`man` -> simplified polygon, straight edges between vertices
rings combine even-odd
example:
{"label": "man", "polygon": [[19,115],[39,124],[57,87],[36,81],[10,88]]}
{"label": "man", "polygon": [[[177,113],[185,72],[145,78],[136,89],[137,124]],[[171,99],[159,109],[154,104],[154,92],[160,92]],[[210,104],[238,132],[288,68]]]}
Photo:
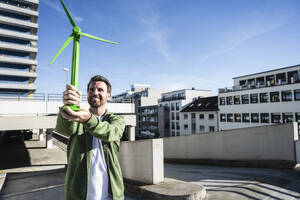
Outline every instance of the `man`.
{"label": "man", "polygon": [[[65,181],[65,192],[67,200],[106,200],[110,199],[117,200],[124,200],[124,188],[121,170],[118,160],[120,142],[125,126],[125,122],[123,117],[115,115],[106,110],[107,101],[111,96],[111,84],[104,76],[93,76],[88,84],[88,97],[89,109],[80,107],[81,93],[76,90],[72,85],[67,85],[67,89],[63,93],[63,99],[64,109],[60,108],[57,120],[56,131],[69,137],[67,152],[68,166]],[[79,105],[80,111],[77,112],[70,109],[67,105]]]}

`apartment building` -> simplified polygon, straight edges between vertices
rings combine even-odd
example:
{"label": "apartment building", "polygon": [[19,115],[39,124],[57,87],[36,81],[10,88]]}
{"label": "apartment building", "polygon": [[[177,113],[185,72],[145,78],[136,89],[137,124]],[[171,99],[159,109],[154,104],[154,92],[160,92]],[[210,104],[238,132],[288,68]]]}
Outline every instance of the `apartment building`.
{"label": "apartment building", "polygon": [[158,110],[159,114],[158,118],[159,122],[158,123],[159,127],[158,127],[161,137],[177,136],[181,135],[180,122],[180,110],[194,99],[200,97],[206,97],[211,96],[211,91],[207,90],[198,90],[193,88],[191,89],[185,89],[173,91],[165,93],[162,94],[162,98],[158,100],[158,106],[159,106]]}
{"label": "apartment building", "polygon": [[38,35],[37,37],[38,25],[38,8],[39,0],[0,0],[0,74],[0,93],[14,93],[23,94],[31,96],[36,89],[34,82],[37,76],[36,71],[37,62],[36,57],[38,51],[37,47]]}
{"label": "apartment building", "polygon": [[219,130],[218,123],[218,97],[216,96],[212,96],[214,97],[198,98],[196,99],[180,111],[180,121],[179,123],[181,131],[181,135],[199,134],[203,133],[214,132]]}
{"label": "apartment building", "polygon": [[257,126],[291,122],[296,121],[300,121],[300,65],[296,65],[263,72],[237,77],[233,78],[234,84],[232,88],[227,88],[219,89],[219,129],[223,130]]}

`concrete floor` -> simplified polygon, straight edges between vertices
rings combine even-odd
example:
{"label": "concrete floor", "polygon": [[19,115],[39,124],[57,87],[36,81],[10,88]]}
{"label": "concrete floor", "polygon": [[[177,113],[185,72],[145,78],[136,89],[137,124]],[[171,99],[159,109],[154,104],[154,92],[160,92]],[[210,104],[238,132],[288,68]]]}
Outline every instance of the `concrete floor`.
{"label": "concrete floor", "polygon": [[173,178],[179,180],[201,185],[206,188],[207,195],[207,199],[212,200],[231,200],[235,199],[240,200],[257,200],[268,199],[283,200],[300,199],[300,173],[292,170],[266,169],[258,168],[240,168],[212,166],[183,165],[173,164],[165,164],[165,177]]}

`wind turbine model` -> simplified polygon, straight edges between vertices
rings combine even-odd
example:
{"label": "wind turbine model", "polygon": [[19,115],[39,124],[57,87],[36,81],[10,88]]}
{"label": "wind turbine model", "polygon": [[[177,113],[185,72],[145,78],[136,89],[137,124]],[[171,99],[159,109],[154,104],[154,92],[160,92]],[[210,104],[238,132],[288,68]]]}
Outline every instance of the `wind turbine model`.
{"label": "wind turbine model", "polygon": [[[79,42],[81,38],[81,36],[84,36],[93,39],[113,44],[117,44],[118,43],[106,40],[90,35],[86,33],[82,33],[81,30],[75,23],[67,9],[63,1],[64,0],[60,0],[61,3],[69,20],[73,27],[72,33],[65,43],[63,45],[49,64],[49,65],[54,62],[54,61],[67,45],[73,40],[73,50],[72,61],[71,80],[71,85],[75,86],[77,90],[78,88],[78,73],[79,55]],[[78,106],[79,105],[69,105],[70,108],[75,111],[79,111],[80,110]]]}

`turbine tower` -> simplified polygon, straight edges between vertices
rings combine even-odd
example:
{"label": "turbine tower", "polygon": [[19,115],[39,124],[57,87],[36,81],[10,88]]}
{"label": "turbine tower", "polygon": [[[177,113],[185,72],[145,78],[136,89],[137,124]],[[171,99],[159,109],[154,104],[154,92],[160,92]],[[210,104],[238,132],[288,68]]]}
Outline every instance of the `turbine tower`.
{"label": "turbine tower", "polygon": [[[84,36],[93,39],[113,44],[118,44],[115,42],[110,41],[100,38],[96,37],[86,33],[82,33],[80,28],[76,25],[65,5],[63,1],[64,0],[60,0],[61,3],[68,18],[70,22],[73,27],[72,33],[54,57],[49,64],[49,65],[53,63],[54,61],[60,54],[69,43],[73,40],[73,48],[72,61],[71,80],[71,85],[75,86],[77,90],[78,88],[78,81],[79,61],[79,49],[80,45],[79,42],[81,38],[81,36]],[[70,108],[75,111],[79,111],[80,110],[78,106],[79,105],[69,105]]]}

